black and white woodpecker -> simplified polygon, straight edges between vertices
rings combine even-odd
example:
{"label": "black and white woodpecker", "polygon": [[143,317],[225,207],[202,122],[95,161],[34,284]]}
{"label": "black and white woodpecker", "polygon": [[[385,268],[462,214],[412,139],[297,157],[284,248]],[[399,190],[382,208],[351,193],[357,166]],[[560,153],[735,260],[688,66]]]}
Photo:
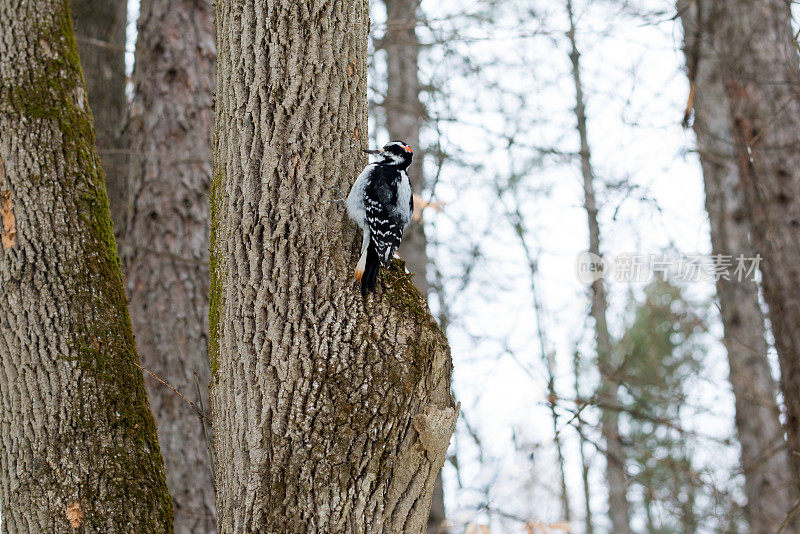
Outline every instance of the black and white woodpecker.
{"label": "black and white woodpecker", "polygon": [[355,277],[361,284],[362,294],[366,295],[367,291],[374,291],[380,265],[389,266],[402,238],[403,232],[412,219],[413,209],[412,188],[406,171],[412,161],[412,148],[403,142],[393,140],[379,150],[364,150],[369,154],[376,156],[376,160],[366,166],[353,185],[347,199],[348,216],[362,228],[363,234],[361,254],[355,272]]}

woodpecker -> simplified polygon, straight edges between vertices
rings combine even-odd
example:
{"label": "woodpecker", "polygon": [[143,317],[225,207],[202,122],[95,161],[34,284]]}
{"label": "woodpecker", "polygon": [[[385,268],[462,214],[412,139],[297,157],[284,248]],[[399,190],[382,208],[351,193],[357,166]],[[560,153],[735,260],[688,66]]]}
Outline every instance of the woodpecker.
{"label": "woodpecker", "polygon": [[375,290],[380,265],[386,266],[390,265],[395,252],[400,244],[404,230],[411,222],[413,211],[413,198],[411,185],[406,171],[411,163],[413,151],[406,143],[392,140],[379,150],[364,150],[369,154],[375,156],[376,160],[366,166],[353,185],[347,198],[347,209],[349,217],[363,230],[361,254],[355,272],[356,279],[360,282],[362,294]]}

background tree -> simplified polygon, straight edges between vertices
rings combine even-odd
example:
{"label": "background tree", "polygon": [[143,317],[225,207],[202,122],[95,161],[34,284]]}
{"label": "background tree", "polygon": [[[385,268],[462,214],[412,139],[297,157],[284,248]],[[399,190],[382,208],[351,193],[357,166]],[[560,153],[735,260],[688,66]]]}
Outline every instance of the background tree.
{"label": "background tree", "polygon": [[800,322],[800,242],[797,237],[800,220],[800,101],[797,90],[800,85],[800,60],[793,34],[789,4],[782,0],[732,1],[714,0],[709,20],[714,20],[727,98],[730,106],[732,135],[735,143],[737,164],[755,249],[765,258],[760,267],[763,275],[763,286],[781,369],[781,386],[787,410],[787,427],[797,483],[800,454],[800,331],[797,327]]}
{"label": "background tree", "polygon": [[[143,0],[140,4],[134,74],[134,92],[126,134],[131,146],[125,218],[120,232],[120,251],[125,273],[130,312],[143,365],[195,402],[200,394],[200,406],[207,406],[207,389],[210,373],[207,357],[208,271],[208,195],[211,175],[212,99],[216,54],[210,1]],[[209,454],[203,424],[187,402],[148,374],[146,382],[156,421],[174,508],[176,532],[193,534],[214,531],[214,491]]]}
{"label": "background tree", "polygon": [[[424,106],[420,99],[420,89],[418,59],[420,45],[416,30],[419,0],[384,0],[387,13],[386,30],[380,42],[382,48],[386,53],[386,93],[381,105],[384,113],[385,126],[391,139],[403,140],[415,149],[416,170],[412,186],[415,194],[420,198],[425,187],[424,164],[423,166],[424,150],[420,145],[420,127],[425,119]],[[427,278],[428,257],[426,248],[427,242],[424,225],[416,221],[405,231],[400,253],[412,274],[415,285],[426,298],[430,288]]]}
{"label": "background tree", "polygon": [[449,389],[451,364],[447,342],[409,278],[396,270],[384,270],[377,294],[362,300],[351,274],[360,238],[331,191],[334,186],[345,192],[366,161],[359,151],[366,147],[366,55],[368,12],[365,2],[353,1],[310,6],[292,1],[232,0],[216,5],[218,57],[214,178],[212,182],[210,348],[219,531],[250,530],[293,532],[420,532],[425,529],[435,477],[442,464],[457,414]]}
{"label": "background tree", "polygon": [[[746,509],[751,533],[775,533],[794,503],[790,461],[779,417],[777,386],[771,374],[767,353],[764,319],[759,303],[758,286],[751,277],[725,279],[720,277],[716,284],[724,332],[724,342],[730,366],[730,381],[736,400],[736,420],[747,499]],[[719,45],[715,40],[710,10],[701,10],[705,3],[682,1],[677,4],[684,32],[684,50],[692,88],[694,116],[693,127],[697,140],[697,149],[702,167],[713,254],[751,258],[756,255],[748,239],[750,232],[735,156],[729,111],[718,53]]]}
{"label": "background tree", "polygon": [[625,364],[623,381],[625,385],[624,411],[631,414],[626,424],[625,439],[630,445],[628,455],[632,471],[636,473],[630,482],[638,488],[648,533],[693,533],[698,526],[696,505],[699,479],[687,450],[687,439],[680,427],[681,413],[686,403],[686,387],[691,377],[699,371],[704,348],[697,338],[707,330],[701,307],[685,299],[679,287],[657,278],[645,288],[642,302],[634,304],[632,319],[615,348]]}
{"label": "background tree", "polygon": [[74,21],[77,43],[96,134],[96,144],[106,175],[106,188],[110,202],[110,210],[117,231],[120,227],[125,200],[127,168],[127,149],[122,134],[127,109],[125,60],[127,17],[127,0],[71,0],[70,5]]}
{"label": "background tree", "polygon": [[[591,286],[592,293],[590,314],[594,321],[596,350],[601,382],[597,396],[602,411],[601,420],[601,430],[605,442],[606,474],[609,514],[614,534],[626,534],[631,532],[629,521],[630,514],[627,493],[626,454],[620,437],[617,390],[619,382],[606,315],[608,307],[605,284],[602,277],[594,281]],[[599,257],[601,253],[601,239],[595,188],[595,176],[592,164],[588,135],[583,86],[581,79],[580,56],[577,45],[575,20],[571,0],[567,0],[566,4],[569,26],[567,34],[571,48],[570,55],[575,94],[575,116],[580,145],[579,149],[584,195],[584,203],[589,229],[589,252]]]}
{"label": "background tree", "polygon": [[3,226],[0,266],[0,411],[3,415],[3,437],[0,447],[0,499],[4,531],[19,533],[60,532],[172,532],[172,512],[153,419],[150,412],[130,326],[102,172],[94,144],[94,134],[67,1],[43,0],[22,3],[5,0],[0,4],[0,125],[0,214]]}

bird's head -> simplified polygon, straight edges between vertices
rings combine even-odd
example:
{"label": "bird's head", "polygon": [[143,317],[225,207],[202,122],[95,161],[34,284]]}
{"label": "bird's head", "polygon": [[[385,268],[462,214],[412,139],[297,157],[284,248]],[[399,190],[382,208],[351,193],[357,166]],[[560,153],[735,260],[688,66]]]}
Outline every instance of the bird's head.
{"label": "bird's head", "polygon": [[402,169],[406,169],[411,164],[413,152],[410,146],[403,142],[399,141],[391,141],[382,148],[378,150],[365,150],[364,152],[378,157],[377,163],[392,165],[396,165]]}

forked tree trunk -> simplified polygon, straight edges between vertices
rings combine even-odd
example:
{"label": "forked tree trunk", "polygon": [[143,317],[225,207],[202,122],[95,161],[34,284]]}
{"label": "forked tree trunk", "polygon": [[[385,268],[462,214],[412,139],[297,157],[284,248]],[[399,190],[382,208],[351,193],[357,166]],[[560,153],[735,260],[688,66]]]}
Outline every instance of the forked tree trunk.
{"label": "forked tree trunk", "polygon": [[0,413],[4,413],[0,444],[0,498],[4,533],[129,532],[159,533],[172,532],[172,513],[154,422],[149,407],[132,335],[104,184],[104,176],[99,164],[68,4],[65,0],[0,1],[0,172],[0,218],[2,222],[2,245],[0,249]]}
{"label": "forked tree trunk", "polygon": [[110,203],[111,216],[116,229],[120,228],[126,190],[127,156],[121,132],[126,115],[126,94],[125,52],[127,17],[127,0],[71,0],[70,5],[74,21],[76,38],[89,101],[91,106],[96,137],[96,144],[106,176],[106,188]]}
{"label": "forked tree trunk", "polygon": [[[126,220],[120,234],[120,251],[126,276],[130,312],[143,365],[196,402],[198,393],[207,407],[207,388],[210,376],[207,354],[209,189],[211,172],[212,98],[214,87],[215,49],[211,4],[205,0],[145,0],[141,1],[134,78],[134,94],[127,133],[133,153],[128,177],[130,194]],[[145,377],[157,426],[175,513],[175,529],[177,533],[198,534],[214,531],[214,491],[209,454],[202,424],[188,402],[150,376]]]}
{"label": "forked tree trunk", "polygon": [[[748,501],[746,508],[752,534],[776,533],[795,500],[790,461],[779,417],[777,386],[771,375],[767,354],[764,319],[759,304],[757,283],[749,275],[740,280],[719,278],[717,286],[726,347],[730,366],[730,380],[736,403],[736,421],[741,450],[741,462],[745,478],[745,491]],[[750,258],[755,255],[747,237],[750,232],[734,152],[729,113],[714,36],[709,30],[710,20],[702,3],[680,0],[677,5],[684,30],[684,45],[688,68],[693,85],[695,119],[693,124],[704,178],[713,254]]]}
{"label": "forked tree trunk", "polygon": [[787,426],[797,484],[800,461],[800,315],[800,162],[800,60],[792,29],[789,3],[785,0],[714,0],[711,5],[715,10],[710,19],[715,20],[721,65],[731,112],[732,133],[735,143],[737,160],[754,247],[764,258],[761,264],[763,286],[781,369],[781,385],[787,409]]}
{"label": "forked tree trunk", "polygon": [[[425,154],[420,146],[420,129],[424,116],[424,107],[420,99],[420,86],[418,76],[418,56],[421,48],[416,32],[418,0],[384,0],[387,13],[387,25],[382,47],[386,51],[387,63],[387,92],[383,102],[386,124],[390,139],[404,141],[415,150],[415,169],[411,174],[412,191],[418,196],[422,194],[425,184],[423,159]],[[413,221],[405,231],[399,253],[405,259],[407,268],[413,275],[413,283],[426,299],[430,289],[426,274],[429,261],[427,250],[427,240],[422,219]],[[427,529],[428,534],[438,534],[445,519],[444,492],[440,473],[436,479]],[[414,208],[419,212],[423,208],[418,205]]]}
{"label": "forked tree trunk", "polygon": [[361,150],[366,147],[366,46],[369,21],[367,3],[362,0],[310,4],[291,0],[230,0],[216,4],[218,57],[214,178],[212,183],[210,347],[219,532],[247,531],[293,533],[336,532],[424,532],[435,478],[441,466],[458,412],[449,391],[451,362],[446,340],[411,281],[397,270],[382,273],[377,294],[362,298],[352,276],[361,237],[335,198],[334,186],[346,192],[366,162]]}
{"label": "forked tree trunk", "polygon": [[[618,385],[606,315],[608,305],[604,281],[600,277],[591,284],[592,297],[590,313],[594,321],[597,358],[601,379],[601,383],[598,393],[598,401],[601,407],[601,432],[605,442],[606,474],[609,514],[614,534],[627,534],[631,532],[629,521],[630,515],[627,493],[627,478],[625,464],[626,454],[621,440],[619,428],[619,411],[613,408],[619,405],[617,394]],[[571,1],[567,0],[566,4],[570,27],[567,35],[571,46],[570,56],[576,99],[575,114],[580,143],[580,158],[584,192],[584,206],[587,216],[589,232],[589,253],[601,256],[601,239],[594,183],[594,176],[588,140],[587,125],[579,55],[576,39],[576,32]]]}

